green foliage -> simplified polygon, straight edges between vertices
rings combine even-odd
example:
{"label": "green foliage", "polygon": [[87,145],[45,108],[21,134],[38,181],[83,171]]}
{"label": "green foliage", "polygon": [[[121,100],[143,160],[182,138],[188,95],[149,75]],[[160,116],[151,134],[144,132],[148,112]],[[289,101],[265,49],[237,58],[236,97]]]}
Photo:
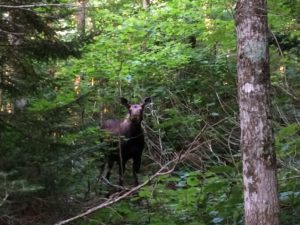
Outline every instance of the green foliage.
{"label": "green foliage", "polygon": [[299,190],[300,186],[299,175],[299,153],[298,149],[300,148],[300,131],[299,124],[295,123],[291,123],[284,127],[281,127],[280,130],[276,133],[275,142],[277,152],[277,156],[280,158],[282,166],[279,170],[278,176],[279,178],[280,190],[279,197],[282,204],[286,206],[282,210],[281,218],[282,217],[283,224],[297,224],[299,220],[299,213],[300,195]]}
{"label": "green foliage", "polygon": [[[127,110],[119,104],[118,97],[122,95],[136,102],[149,95],[155,103],[145,110],[144,118],[147,125],[147,146],[141,172],[141,180],[155,172],[159,164],[165,163],[173,154],[189,149],[193,153],[184,165],[179,164],[175,173],[157,178],[152,184],[143,188],[133,196],[108,208],[103,209],[77,223],[82,225],[93,224],[137,224],[141,225],[178,224],[198,225],[211,224],[222,225],[243,224],[243,209],[236,86],[236,54],[235,31],[233,18],[234,2],[230,1],[184,0],[156,1],[146,10],[141,7],[141,2],[124,0],[118,1],[108,1],[90,0],[86,9],[86,36],[80,38],[76,30],[76,9],[68,7],[37,7],[26,10],[11,10],[15,21],[9,21],[5,9],[1,8],[0,29],[0,181],[0,223],[21,224],[52,224],[60,218],[75,214],[90,204],[88,200],[101,200],[103,193],[110,192],[110,187],[104,187],[98,181],[100,167],[108,153],[113,150],[112,138],[100,131],[99,125],[105,118],[122,118]],[[277,41],[270,41],[271,69],[273,89],[275,144],[280,167],[278,172],[282,213],[282,224],[296,224],[299,220],[299,149],[299,73],[298,65],[299,47],[299,13],[298,0],[282,2],[271,0],[269,4],[269,21],[271,30]],[[23,42],[22,47],[12,45],[10,32],[26,34],[19,39]],[[26,99],[25,107],[17,108],[17,102]],[[54,3],[74,3],[74,1],[62,0]],[[7,193],[10,198],[2,202]],[[124,178],[130,180],[128,171]],[[9,1],[2,4],[13,4]],[[278,42],[282,48],[278,50]]]}
{"label": "green foliage", "polygon": [[278,152],[279,156],[283,157],[287,157],[292,155],[296,158],[300,157],[298,149],[300,148],[300,129],[299,124],[295,123],[292,123],[287,126],[282,128],[277,132],[275,142]]}
{"label": "green foliage", "polygon": [[[125,223],[132,224],[189,224],[242,224],[242,203],[241,176],[237,177],[233,170],[226,166],[215,167],[215,170],[222,171],[225,167],[228,172],[194,171],[190,172],[184,171],[179,171],[172,176],[165,176],[159,177],[157,181],[151,186],[145,187],[136,194],[130,201],[118,203],[111,209],[105,209],[93,216],[87,224],[94,224],[93,221],[100,221],[104,223],[115,224]],[[77,223],[79,224],[86,224],[86,221]]]}

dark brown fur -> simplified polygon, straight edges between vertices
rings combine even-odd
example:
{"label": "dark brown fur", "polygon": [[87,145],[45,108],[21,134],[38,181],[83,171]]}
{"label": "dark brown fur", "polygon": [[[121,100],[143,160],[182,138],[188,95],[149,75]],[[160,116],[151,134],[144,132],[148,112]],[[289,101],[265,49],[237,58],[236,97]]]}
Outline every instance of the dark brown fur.
{"label": "dark brown fur", "polygon": [[129,159],[133,159],[133,167],[132,169],[134,180],[135,185],[138,185],[138,180],[137,173],[139,172],[141,164],[141,158],[143,150],[145,144],[143,130],[141,126],[141,123],[143,119],[143,114],[144,108],[147,104],[151,102],[151,98],[147,98],[140,104],[129,104],[127,99],[121,97],[121,103],[128,109],[128,113],[127,117],[123,120],[105,120],[101,128],[119,138],[119,146],[116,151],[108,155],[108,171],[105,178],[109,179],[111,169],[116,161],[119,165],[119,181],[120,185],[123,185],[123,176],[125,169],[126,164]]}

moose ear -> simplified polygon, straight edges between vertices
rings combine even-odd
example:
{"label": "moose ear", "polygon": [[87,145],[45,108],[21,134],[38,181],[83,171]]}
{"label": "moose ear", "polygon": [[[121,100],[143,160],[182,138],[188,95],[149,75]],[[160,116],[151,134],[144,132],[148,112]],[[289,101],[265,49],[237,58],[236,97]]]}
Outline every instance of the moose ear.
{"label": "moose ear", "polygon": [[128,100],[126,98],[122,97],[120,97],[121,104],[128,108],[129,108],[130,105]]}
{"label": "moose ear", "polygon": [[142,106],[145,106],[150,103],[151,103],[151,99],[152,98],[148,97],[144,99],[142,104],[144,105]]}

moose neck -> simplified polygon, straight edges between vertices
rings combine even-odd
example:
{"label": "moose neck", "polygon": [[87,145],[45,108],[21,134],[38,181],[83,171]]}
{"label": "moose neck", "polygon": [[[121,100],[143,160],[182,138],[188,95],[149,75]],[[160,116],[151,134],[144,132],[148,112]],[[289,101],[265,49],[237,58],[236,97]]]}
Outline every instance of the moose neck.
{"label": "moose neck", "polygon": [[143,131],[141,125],[141,120],[133,120],[129,118],[125,119],[123,123],[124,123],[126,128],[127,128],[126,131],[126,136],[132,137],[137,136],[143,133]]}

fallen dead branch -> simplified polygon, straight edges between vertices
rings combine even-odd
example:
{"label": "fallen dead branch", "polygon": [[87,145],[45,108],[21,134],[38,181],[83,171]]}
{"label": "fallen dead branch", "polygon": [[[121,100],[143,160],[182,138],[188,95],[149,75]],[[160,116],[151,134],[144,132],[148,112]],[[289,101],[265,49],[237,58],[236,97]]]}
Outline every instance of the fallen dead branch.
{"label": "fallen dead branch", "polygon": [[[194,151],[199,148],[195,148],[193,144],[189,145],[187,149],[183,149],[179,154],[174,154],[174,155],[173,159],[169,161],[165,164],[154,174],[141,184],[132,188],[133,189],[127,190],[129,189],[124,189],[112,195],[105,201],[98,205],[87,210],[86,211],[75,216],[58,222],[54,225],[61,225],[66,224],[86,216],[98,210],[109,206],[129,196],[148,184],[149,183],[157,177],[169,174],[173,172],[178,164],[188,157],[188,155]],[[206,128],[206,126],[205,126],[194,139],[193,143],[196,143],[199,139],[201,135]]]}
{"label": "fallen dead branch", "polygon": [[185,156],[185,154],[181,155],[177,155],[173,160],[168,162],[167,164],[162,167],[153,175],[140,185],[136,186],[131,189],[127,191],[122,190],[121,192],[116,193],[112,195],[104,202],[92,208],[91,208],[84,212],[68,219],[57,222],[55,225],[61,225],[66,224],[73,221],[88,215],[100,209],[104,208],[117,202],[129,196],[134,193],[138,190],[145,186],[154,179],[159,176],[169,174],[173,172],[176,166]]}

